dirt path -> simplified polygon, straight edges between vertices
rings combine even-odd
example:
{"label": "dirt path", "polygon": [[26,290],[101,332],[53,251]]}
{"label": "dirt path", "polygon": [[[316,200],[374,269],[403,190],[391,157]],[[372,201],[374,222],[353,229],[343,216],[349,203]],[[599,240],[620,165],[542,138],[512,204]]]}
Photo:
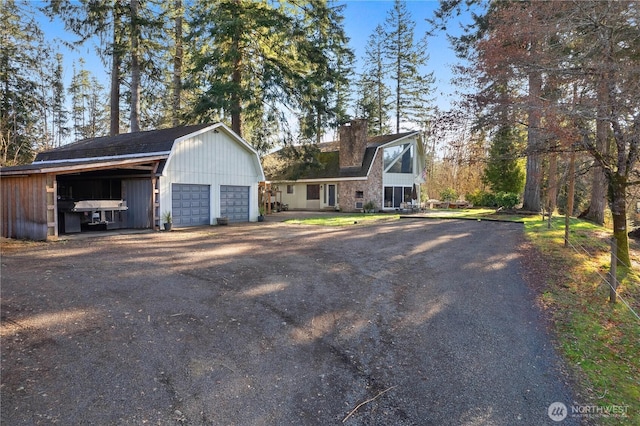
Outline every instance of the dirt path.
{"label": "dirt path", "polygon": [[521,225],[490,222],[403,220],[397,222],[336,228],[324,228],[271,223],[131,235],[5,248],[2,258],[2,345],[1,424],[233,424],[237,425],[340,424],[356,408],[344,425],[479,424],[487,425],[554,424],[547,415],[547,406],[556,401],[571,403],[571,395],[531,294],[523,282],[518,246],[521,241]]}

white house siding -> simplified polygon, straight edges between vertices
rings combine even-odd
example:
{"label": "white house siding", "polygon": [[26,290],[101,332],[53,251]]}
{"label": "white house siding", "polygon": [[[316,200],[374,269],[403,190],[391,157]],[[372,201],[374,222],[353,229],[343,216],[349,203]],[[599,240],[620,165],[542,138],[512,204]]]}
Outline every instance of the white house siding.
{"label": "white house siding", "polygon": [[[278,183],[277,185],[279,190],[281,191],[282,203],[288,205],[289,209],[307,209],[306,190],[306,183],[284,183]],[[287,185],[293,185],[293,194],[287,193]]]}
{"label": "white house siding", "polygon": [[388,173],[384,173],[383,178],[383,186],[412,186],[415,181],[415,175],[413,174]]}
{"label": "white house siding", "polygon": [[239,142],[227,134],[222,128],[218,130],[210,130],[174,144],[173,150],[160,181],[160,205],[163,212],[169,209],[171,205],[171,183],[210,185],[211,189],[210,200],[211,200],[210,219],[211,224],[216,223],[215,218],[220,216],[220,185],[249,186],[250,221],[257,221],[258,213],[258,183],[263,176],[255,153],[246,148]]}
{"label": "white house siding", "polygon": [[[329,205],[328,192],[325,200],[325,191],[328,191],[327,184],[328,185],[335,185],[336,189],[336,205],[340,204],[339,195],[339,191],[340,183],[336,181],[306,181],[304,182],[279,182],[275,184],[280,192],[281,190],[282,203],[287,204],[289,209],[317,210],[331,207]],[[320,185],[320,200],[307,200],[307,185]],[[293,194],[287,193],[287,186],[292,184],[294,189]]]}

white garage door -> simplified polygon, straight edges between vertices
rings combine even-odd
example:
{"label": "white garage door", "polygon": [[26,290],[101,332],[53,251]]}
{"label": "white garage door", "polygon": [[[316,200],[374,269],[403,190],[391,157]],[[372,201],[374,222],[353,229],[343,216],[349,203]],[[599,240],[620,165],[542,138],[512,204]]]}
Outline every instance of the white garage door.
{"label": "white garage door", "polygon": [[210,185],[180,184],[172,184],[172,202],[173,224],[179,227],[205,225],[210,225]]}
{"label": "white garage door", "polygon": [[249,221],[249,187],[245,186],[240,186],[222,185],[220,189],[220,203],[221,217],[228,217],[229,222],[245,222]]}

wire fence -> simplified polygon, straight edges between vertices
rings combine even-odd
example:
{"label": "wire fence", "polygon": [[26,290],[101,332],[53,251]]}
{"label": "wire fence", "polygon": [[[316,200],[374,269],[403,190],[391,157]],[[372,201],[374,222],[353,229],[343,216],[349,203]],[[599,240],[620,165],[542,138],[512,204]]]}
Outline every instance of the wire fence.
{"label": "wire fence", "polygon": [[[640,315],[633,308],[627,300],[620,295],[616,284],[617,278],[613,277],[612,274],[607,274],[608,276],[603,275],[600,271],[596,270],[597,274],[604,283],[608,286],[612,293],[616,295],[616,298],[620,300],[628,309],[637,320],[640,321]],[[578,242],[571,242],[568,237],[565,240],[568,246],[572,248],[578,255],[583,255],[592,256],[583,245]],[[622,263],[620,259],[617,255],[613,249],[611,258],[612,264],[616,262]],[[549,220],[549,224],[556,230],[560,229],[554,224],[552,220]],[[577,222],[574,218],[574,223]]]}

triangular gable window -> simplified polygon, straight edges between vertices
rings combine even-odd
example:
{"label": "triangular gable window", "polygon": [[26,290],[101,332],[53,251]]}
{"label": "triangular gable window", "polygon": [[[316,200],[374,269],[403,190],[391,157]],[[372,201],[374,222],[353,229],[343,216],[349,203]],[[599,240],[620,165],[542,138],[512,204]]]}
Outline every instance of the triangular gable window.
{"label": "triangular gable window", "polygon": [[384,171],[387,173],[413,173],[414,153],[414,145],[410,143],[386,148],[384,150]]}

